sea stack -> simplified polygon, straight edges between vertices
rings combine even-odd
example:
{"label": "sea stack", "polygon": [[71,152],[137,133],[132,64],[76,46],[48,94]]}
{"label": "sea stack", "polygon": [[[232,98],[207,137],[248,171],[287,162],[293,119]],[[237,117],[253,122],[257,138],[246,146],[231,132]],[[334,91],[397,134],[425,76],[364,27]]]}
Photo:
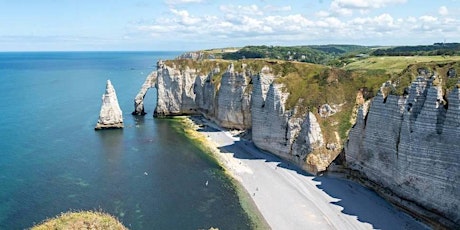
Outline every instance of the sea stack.
{"label": "sea stack", "polygon": [[123,128],[123,121],[122,112],[119,106],[115,90],[110,80],[107,80],[106,88],[105,93],[102,97],[102,104],[99,117],[98,122],[95,128],[97,130],[104,129]]}

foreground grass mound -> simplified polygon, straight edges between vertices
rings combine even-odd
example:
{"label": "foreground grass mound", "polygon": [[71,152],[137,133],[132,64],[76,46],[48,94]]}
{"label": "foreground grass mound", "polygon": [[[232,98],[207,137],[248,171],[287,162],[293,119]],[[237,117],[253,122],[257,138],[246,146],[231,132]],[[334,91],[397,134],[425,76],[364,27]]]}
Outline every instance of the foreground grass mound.
{"label": "foreground grass mound", "polygon": [[108,214],[99,212],[89,211],[83,211],[79,212],[72,212],[62,213],[61,215],[51,219],[49,219],[42,223],[31,228],[33,230],[48,230],[53,229],[80,230],[84,230],[88,229],[97,230],[109,229],[114,230],[126,230],[127,228],[120,223],[116,218]]}

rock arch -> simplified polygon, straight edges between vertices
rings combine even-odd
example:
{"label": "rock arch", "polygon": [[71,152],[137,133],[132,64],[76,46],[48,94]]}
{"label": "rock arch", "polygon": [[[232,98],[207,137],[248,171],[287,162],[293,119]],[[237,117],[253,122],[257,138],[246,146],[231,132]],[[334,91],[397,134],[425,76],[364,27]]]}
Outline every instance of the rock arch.
{"label": "rock arch", "polygon": [[147,92],[150,88],[154,88],[156,83],[157,77],[157,71],[154,71],[150,74],[149,74],[141,88],[141,89],[134,99],[134,111],[131,113],[134,115],[144,115],[146,114],[144,108],[144,99]]}

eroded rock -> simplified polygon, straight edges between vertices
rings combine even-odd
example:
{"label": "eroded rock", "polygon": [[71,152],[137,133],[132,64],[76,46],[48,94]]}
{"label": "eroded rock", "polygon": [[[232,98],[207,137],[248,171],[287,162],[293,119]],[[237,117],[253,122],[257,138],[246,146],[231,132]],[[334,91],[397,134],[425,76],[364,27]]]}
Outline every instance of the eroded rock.
{"label": "eroded rock", "polygon": [[105,92],[102,97],[102,104],[99,117],[97,124],[95,128],[97,130],[102,129],[119,128],[123,128],[123,121],[122,112],[119,106],[115,90],[110,80],[107,80],[106,88]]}

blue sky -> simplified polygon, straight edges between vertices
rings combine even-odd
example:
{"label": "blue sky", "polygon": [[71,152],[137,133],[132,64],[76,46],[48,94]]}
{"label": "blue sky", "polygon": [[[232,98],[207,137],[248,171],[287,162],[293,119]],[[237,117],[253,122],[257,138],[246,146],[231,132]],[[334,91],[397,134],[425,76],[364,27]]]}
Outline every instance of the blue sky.
{"label": "blue sky", "polygon": [[238,47],[248,45],[298,45],[321,44],[401,45],[431,44],[435,42],[460,42],[460,0],[290,0],[235,0],[231,1],[211,0],[160,0],[156,1],[134,0],[0,0],[0,51],[11,51],[120,50],[191,50],[226,47]]}

